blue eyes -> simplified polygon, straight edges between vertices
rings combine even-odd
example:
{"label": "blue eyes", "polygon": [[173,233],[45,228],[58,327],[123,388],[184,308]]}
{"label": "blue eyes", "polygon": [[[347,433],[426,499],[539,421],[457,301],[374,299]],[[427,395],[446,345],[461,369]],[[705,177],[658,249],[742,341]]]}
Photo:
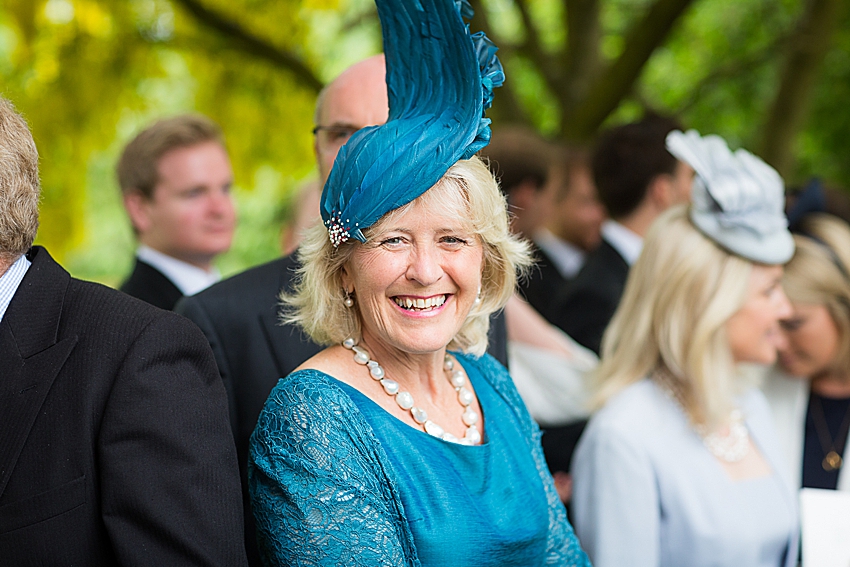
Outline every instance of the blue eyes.
{"label": "blue eyes", "polygon": [[[439,242],[450,247],[457,247],[468,244],[469,240],[456,236],[444,236],[440,238]],[[404,237],[399,236],[397,237],[389,237],[379,242],[381,246],[395,247],[408,242]]]}

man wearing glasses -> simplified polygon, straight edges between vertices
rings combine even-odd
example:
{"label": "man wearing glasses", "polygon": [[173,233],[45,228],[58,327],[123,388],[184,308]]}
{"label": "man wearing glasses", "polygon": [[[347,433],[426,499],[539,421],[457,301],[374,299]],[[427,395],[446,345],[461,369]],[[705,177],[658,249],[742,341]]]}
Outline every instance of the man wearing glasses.
{"label": "man wearing glasses", "polygon": [[[243,500],[245,515],[245,540],[250,565],[261,565],[256,545],[253,517],[249,507],[246,470],[249,439],[266,398],[281,376],[285,376],[321,349],[294,327],[279,325],[278,298],[281,291],[289,289],[297,264],[294,254],[251,269],[221,282],[194,296],[182,298],[175,309],[194,321],[202,330],[211,344],[228,397],[231,422],[243,484]],[[359,128],[385,123],[388,113],[384,56],[378,55],[351,66],[321,92],[317,101],[314,144],[321,184],[327,179],[339,149]],[[319,212],[316,206],[314,218],[319,221]]]}

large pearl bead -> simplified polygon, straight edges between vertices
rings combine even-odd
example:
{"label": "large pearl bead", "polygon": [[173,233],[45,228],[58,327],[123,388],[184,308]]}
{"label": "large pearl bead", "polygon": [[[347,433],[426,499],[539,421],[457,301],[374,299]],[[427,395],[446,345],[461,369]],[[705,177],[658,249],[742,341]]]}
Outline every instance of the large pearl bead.
{"label": "large pearl bead", "polygon": [[384,389],[386,393],[390,395],[394,395],[398,393],[399,389],[399,384],[393,380],[387,379],[382,379],[380,382]]}
{"label": "large pearl bead", "polygon": [[419,407],[414,406],[410,410],[412,416],[415,421],[420,424],[424,424],[428,419],[427,412]]}
{"label": "large pearl bead", "polygon": [[472,444],[477,444],[481,442],[481,435],[477,427],[472,426],[468,427],[464,436],[464,439],[468,440]]}
{"label": "large pearl bead", "polygon": [[424,423],[425,431],[431,435],[435,437],[442,438],[444,432],[443,428],[429,420]]}
{"label": "large pearl bead", "polygon": [[397,394],[395,398],[397,403],[401,408],[405,410],[409,410],[413,406],[414,402],[412,395],[408,392],[404,391]]}
{"label": "large pearl bead", "polygon": [[464,374],[460,371],[454,371],[451,376],[450,381],[454,388],[459,388],[465,385],[466,379]]}
{"label": "large pearl bead", "polygon": [[460,387],[457,394],[458,401],[464,406],[467,406],[471,404],[474,398],[473,393],[464,387]]}

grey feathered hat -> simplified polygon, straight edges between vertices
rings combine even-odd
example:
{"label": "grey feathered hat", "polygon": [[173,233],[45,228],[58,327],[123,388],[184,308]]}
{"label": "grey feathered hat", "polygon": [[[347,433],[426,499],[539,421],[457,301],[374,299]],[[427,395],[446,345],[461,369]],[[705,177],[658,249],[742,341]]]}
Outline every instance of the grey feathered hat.
{"label": "grey feathered hat", "polygon": [[702,136],[694,129],[685,133],[678,131],[670,132],[666,139],[666,147],[671,154],[693,167],[696,173],[692,191],[692,202],[689,213],[691,221],[702,233],[727,250],[750,261],[766,264],[785,264],[794,254],[794,244],[784,212],[784,183],[778,172],[759,158],[743,149],[732,152],[725,141],[717,135]]}

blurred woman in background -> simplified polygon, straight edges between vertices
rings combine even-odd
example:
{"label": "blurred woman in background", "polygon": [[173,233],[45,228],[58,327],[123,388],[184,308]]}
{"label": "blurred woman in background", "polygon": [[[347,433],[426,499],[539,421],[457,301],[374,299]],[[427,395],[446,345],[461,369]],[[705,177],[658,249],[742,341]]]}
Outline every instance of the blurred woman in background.
{"label": "blurred woman in background", "polygon": [[767,404],[760,392],[742,379],[736,366],[742,363],[774,364],[781,341],[779,321],[792,312],[781,286],[782,266],[793,254],[793,241],[784,221],[782,180],[770,166],[741,149],[733,155],[722,139],[712,136],[702,138],[694,131],[670,133],[667,144],[672,154],[696,169],[692,205],[668,210],[652,226],[638,260],[631,270],[622,301],[603,339],[598,398],[605,405],[592,417],[574,457],[574,522],[579,539],[596,567],[717,566],[781,567],[793,565],[797,560],[798,528],[795,498],[786,477]]}
{"label": "blurred woman in background", "polygon": [[779,368],[769,376],[763,387],[774,415],[778,433],[785,453],[793,486],[850,491],[850,474],[844,473],[850,425],[850,271],[850,227],[844,221],[826,214],[816,214],[805,217],[796,236],[796,252],[786,268],[783,283],[793,308],[793,314],[781,324],[787,340],[779,355]]}

